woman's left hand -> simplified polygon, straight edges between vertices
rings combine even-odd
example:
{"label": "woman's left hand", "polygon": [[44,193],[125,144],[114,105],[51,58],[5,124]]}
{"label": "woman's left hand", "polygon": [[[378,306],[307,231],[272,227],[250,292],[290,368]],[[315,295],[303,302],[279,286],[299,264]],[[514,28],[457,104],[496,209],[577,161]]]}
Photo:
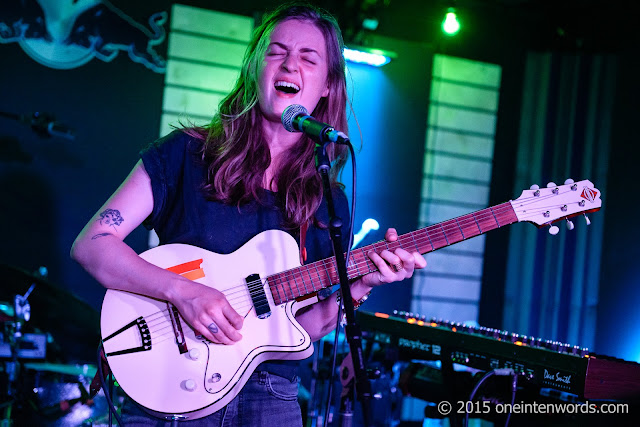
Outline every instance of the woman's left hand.
{"label": "woman's left hand", "polygon": [[[363,276],[361,280],[362,284],[369,287],[373,287],[388,283],[399,281],[412,277],[415,269],[421,269],[426,267],[427,263],[424,257],[417,252],[411,253],[399,247],[393,251],[384,250],[379,254],[372,250],[367,254],[379,270]],[[392,243],[398,239],[397,231],[393,228],[389,228],[385,235],[385,240]]]}
{"label": "woman's left hand", "polygon": [[[427,264],[425,258],[417,252],[410,253],[400,247],[392,251],[384,250],[378,254],[372,251],[368,255],[378,270],[359,278],[350,285],[351,296],[354,301],[354,307],[365,300],[373,287],[384,284],[403,280],[412,276],[415,269],[424,268]],[[309,305],[296,314],[298,320],[311,336],[312,340],[320,339],[335,327],[335,321],[338,310],[335,296],[323,300],[323,304]],[[389,228],[385,235],[385,239],[388,243],[397,241],[398,235],[395,229]]]}

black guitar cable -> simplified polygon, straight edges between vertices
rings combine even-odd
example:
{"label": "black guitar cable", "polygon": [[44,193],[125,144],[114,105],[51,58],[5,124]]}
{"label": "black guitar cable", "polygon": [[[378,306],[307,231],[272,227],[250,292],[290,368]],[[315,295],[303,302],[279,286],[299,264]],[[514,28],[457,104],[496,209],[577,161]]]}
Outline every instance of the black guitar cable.
{"label": "black guitar cable", "polygon": [[[512,408],[515,401],[515,396],[517,388],[517,378],[518,374],[513,371],[513,369],[507,368],[503,368],[501,369],[495,369],[488,372],[478,381],[472,390],[469,397],[468,402],[472,402],[475,395],[478,390],[482,384],[490,377],[494,375],[502,376],[511,375],[512,377],[512,395],[511,406]],[[465,409],[465,418],[464,422],[463,427],[468,427],[469,419],[469,411]],[[511,412],[510,410],[505,423],[505,427],[509,427],[508,426],[510,420]]]}

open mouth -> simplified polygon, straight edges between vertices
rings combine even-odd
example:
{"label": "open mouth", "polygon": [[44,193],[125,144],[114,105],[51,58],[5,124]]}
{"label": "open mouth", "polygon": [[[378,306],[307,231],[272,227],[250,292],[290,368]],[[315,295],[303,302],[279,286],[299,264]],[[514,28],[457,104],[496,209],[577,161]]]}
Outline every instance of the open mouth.
{"label": "open mouth", "polygon": [[299,92],[300,91],[300,87],[294,83],[283,81],[277,81],[274,85],[277,91],[289,94],[295,94]]}

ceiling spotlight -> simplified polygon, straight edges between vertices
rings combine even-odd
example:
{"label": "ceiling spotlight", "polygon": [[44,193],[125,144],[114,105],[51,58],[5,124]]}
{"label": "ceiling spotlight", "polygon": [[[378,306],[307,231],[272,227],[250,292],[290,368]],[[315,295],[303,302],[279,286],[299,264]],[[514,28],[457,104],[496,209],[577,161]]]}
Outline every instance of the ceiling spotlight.
{"label": "ceiling spotlight", "polygon": [[460,24],[457,17],[455,8],[451,7],[448,9],[444,19],[442,23],[442,28],[445,34],[452,36],[458,33],[460,29]]}
{"label": "ceiling spotlight", "polygon": [[383,66],[391,61],[391,59],[396,57],[395,53],[379,49],[350,46],[349,48],[345,47],[343,53],[346,61],[371,65],[377,67]]}

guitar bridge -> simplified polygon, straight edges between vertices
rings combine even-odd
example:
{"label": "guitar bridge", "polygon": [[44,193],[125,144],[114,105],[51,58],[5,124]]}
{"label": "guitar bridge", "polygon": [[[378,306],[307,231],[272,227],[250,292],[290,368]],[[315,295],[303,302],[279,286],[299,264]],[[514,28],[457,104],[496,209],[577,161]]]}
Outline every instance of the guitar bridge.
{"label": "guitar bridge", "polygon": [[142,317],[138,317],[138,318],[124,326],[110,335],[103,339],[104,343],[113,338],[123,333],[133,327],[137,327],[139,333],[141,338],[142,345],[124,350],[120,350],[105,354],[106,356],[110,356],[134,353],[144,351],[150,351],[152,347],[151,337],[149,329],[145,319]]}

